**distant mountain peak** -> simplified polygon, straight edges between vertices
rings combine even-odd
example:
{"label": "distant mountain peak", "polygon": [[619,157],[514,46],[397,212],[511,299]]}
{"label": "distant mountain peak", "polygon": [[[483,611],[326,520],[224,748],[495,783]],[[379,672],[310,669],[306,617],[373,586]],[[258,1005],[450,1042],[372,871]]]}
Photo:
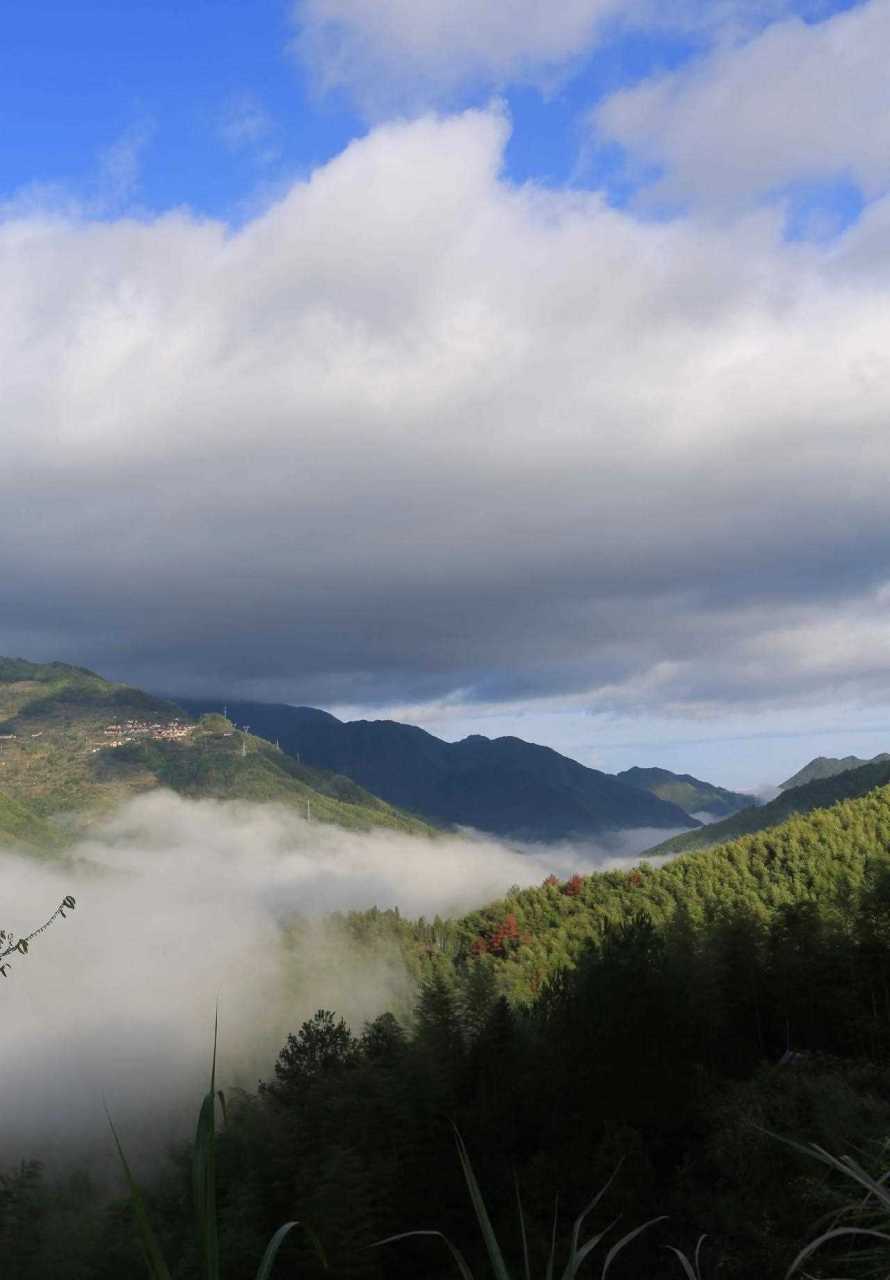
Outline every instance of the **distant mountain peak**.
{"label": "distant mountain peak", "polygon": [[296,706],[293,709],[298,715],[307,720],[319,722],[327,722],[335,725],[344,723],[328,712],[321,709],[305,706]]}
{"label": "distant mountain peak", "polygon": [[758,802],[754,796],[736,792],[698,779],[689,774],[677,774],[663,768],[655,767],[645,768],[633,767],[616,775],[619,780],[677,804],[687,812],[694,814],[707,814],[713,818],[724,818],[748,808],[754,807]]}
{"label": "distant mountain peak", "polygon": [[890,755],[885,755],[856,768],[839,771],[829,776],[814,778],[800,785],[788,788],[771,801],[759,807],[744,810],[709,826],[674,837],[646,851],[647,856],[652,854],[667,855],[703,849],[779,825],[795,814],[805,814],[817,809],[828,808],[841,801],[861,797],[876,789],[890,784]]}
{"label": "distant mountain peak", "polygon": [[778,789],[782,792],[801,786],[813,781],[822,780],[837,776],[842,773],[861,768],[866,765],[879,763],[890,760],[890,753],[881,753],[870,759],[857,757],[853,755],[840,758],[817,756],[806,764],[803,768],[780,784]]}

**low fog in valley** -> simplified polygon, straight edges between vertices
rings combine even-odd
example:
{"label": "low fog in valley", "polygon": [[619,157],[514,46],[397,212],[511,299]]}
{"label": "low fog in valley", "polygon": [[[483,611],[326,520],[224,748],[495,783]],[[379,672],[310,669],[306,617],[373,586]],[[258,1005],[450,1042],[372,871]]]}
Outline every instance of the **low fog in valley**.
{"label": "low fog in valley", "polygon": [[[480,906],[515,886],[538,884],[548,875],[619,866],[670,832],[623,832],[598,845],[513,846],[470,832],[428,841],[389,832],[357,833],[306,821],[283,807],[186,800],[166,792],[137,799],[100,824],[73,850],[71,864],[46,863],[6,850],[1,856],[6,905],[3,926],[23,933],[43,922],[66,893],[77,897],[77,911],[36,940],[27,958],[17,957],[2,988],[5,1066],[0,1085],[0,1143],[11,1156],[38,1156],[54,1164],[72,1155],[110,1165],[110,1137],[102,1106],[106,1102],[128,1145],[146,1161],[188,1130],[207,1077],[215,1005],[220,1007],[220,1078],[224,1087],[251,1087],[268,1075],[288,1033],[321,1006],[336,1009],[356,1028],[385,1009],[410,1010],[412,985],[398,955],[351,954],[323,918],[332,911],[397,906],[406,916],[448,914]],[[297,914],[308,920],[293,951],[280,945],[282,927]]]}

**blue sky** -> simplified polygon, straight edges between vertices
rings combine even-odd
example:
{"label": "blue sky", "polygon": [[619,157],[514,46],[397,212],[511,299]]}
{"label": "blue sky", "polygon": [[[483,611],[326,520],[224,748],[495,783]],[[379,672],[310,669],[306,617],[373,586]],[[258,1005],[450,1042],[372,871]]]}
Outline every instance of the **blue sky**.
{"label": "blue sky", "polygon": [[[305,79],[286,50],[289,33],[285,5],[263,0],[246,6],[238,0],[93,3],[16,5],[9,13],[0,80],[3,122],[2,183],[6,196],[33,183],[58,183],[88,198],[101,183],[109,154],[123,143],[138,150],[138,168],[131,187],[105,213],[118,214],[122,204],[159,212],[183,204],[209,216],[238,219],[242,201],[249,201],[263,182],[279,182],[323,163],[363,129],[362,121],[343,103],[313,101]],[[256,135],[227,141],[226,124],[254,106],[260,114]]]}
{"label": "blue sky", "polygon": [[443,735],[520,733],[606,769],[658,763],[741,787],[768,785],[818,752],[869,755],[886,748],[890,713],[890,537],[885,478],[890,468],[890,119],[884,53],[890,45],[890,0],[562,0],[337,0],[36,2],[7,13],[0,63],[0,352],[9,437],[0,482],[0,536],[7,555],[0,651],[74,661],[155,689],[305,702],[352,714],[412,719]]}
{"label": "blue sky", "polygon": [[[236,224],[290,181],[328,161],[370,126],[347,89],[320,90],[311,65],[293,53],[293,39],[300,26],[300,8],[277,0],[206,0],[113,0],[54,3],[36,0],[9,9],[0,59],[0,117],[3,121],[0,190],[7,199],[34,187],[59,187],[58,197],[85,200],[100,218],[126,211],[155,214],[180,205]],[[435,105],[451,109],[485,105],[495,93],[507,103],[513,128],[505,154],[505,172],[512,181],[604,189],[615,203],[623,203],[651,174],[627,172],[624,149],[614,142],[591,144],[583,125],[590,108],[616,91],[703,58],[714,45],[714,33],[687,21],[681,28],[628,28],[608,21],[596,47],[567,59],[550,85],[497,82],[477,73]],[[846,225],[862,205],[855,182],[831,179],[795,185],[789,233],[801,236],[824,208],[829,225]],[[781,8],[814,23],[853,7],[856,0],[808,0]]]}

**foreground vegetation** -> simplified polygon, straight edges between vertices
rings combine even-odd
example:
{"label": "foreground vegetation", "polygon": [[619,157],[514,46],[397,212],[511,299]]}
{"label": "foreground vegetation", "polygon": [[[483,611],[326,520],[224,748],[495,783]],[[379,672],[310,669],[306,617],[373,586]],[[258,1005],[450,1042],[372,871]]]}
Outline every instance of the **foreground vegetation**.
{"label": "foreground vegetation", "polygon": [[[343,945],[368,956],[398,949],[419,979],[418,1003],[405,1017],[388,1013],[354,1032],[332,1011],[322,1011],[290,1035],[271,1076],[255,1093],[227,1097],[227,1121],[215,1145],[220,1274],[226,1280],[252,1275],[274,1230],[295,1218],[316,1233],[323,1255],[304,1234],[283,1240],[274,1275],[436,1280],[457,1275],[452,1254],[427,1236],[372,1249],[375,1241],[420,1229],[443,1231],[476,1277],[495,1275],[454,1150],[454,1124],[462,1132],[509,1275],[523,1275],[526,1248],[533,1274],[544,1274],[556,1224],[561,1274],[575,1216],[621,1164],[586,1228],[593,1234],[618,1217],[614,1239],[652,1218],[666,1218],[629,1242],[610,1265],[610,1277],[678,1277],[677,1247],[692,1259],[702,1232],[701,1270],[704,1277],[781,1277],[812,1237],[827,1236],[805,1263],[807,1275],[863,1277],[890,1271],[886,1239],[826,1235],[835,1223],[851,1227],[849,1164],[812,1159],[800,1145],[848,1157],[878,1187],[890,1131],[890,787],[747,838],[668,865],[549,882],[455,921],[406,921],[393,911],[347,914],[337,922]],[[19,1279],[108,1280],[141,1273],[139,1250],[128,1200],[105,1204],[82,1174],[54,1184],[26,1164],[0,1183],[0,1243],[8,1271]],[[192,1221],[191,1150],[185,1147],[146,1192],[146,1205],[174,1280],[206,1275]]]}

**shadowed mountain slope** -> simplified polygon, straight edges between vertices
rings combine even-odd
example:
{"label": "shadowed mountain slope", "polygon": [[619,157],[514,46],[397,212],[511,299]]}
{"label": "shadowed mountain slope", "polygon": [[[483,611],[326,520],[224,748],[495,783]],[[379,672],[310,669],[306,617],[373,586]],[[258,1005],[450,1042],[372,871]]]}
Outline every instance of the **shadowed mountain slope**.
{"label": "shadowed mountain slope", "polygon": [[754,796],[739,793],[705,782],[690,775],[679,775],[665,769],[632,767],[615,775],[620,781],[651,793],[678,806],[690,814],[705,813],[717,818],[727,817],[742,810],[756,806],[758,802]]}
{"label": "shadowed mountain slope", "polygon": [[[670,829],[697,827],[696,821],[676,805],[570,759],[551,749],[510,736],[493,740],[477,735],[450,744],[416,727],[389,721],[342,721],[318,709],[272,704],[237,702],[228,704],[229,714],[298,759],[344,774],[388,801],[432,821],[452,823],[510,837],[533,840],[554,840],[643,827]],[[220,702],[181,700],[193,713],[220,709]]]}
{"label": "shadowed mountain slope", "polygon": [[876,788],[890,783],[890,759],[874,763],[824,779],[819,779],[787,791],[765,805],[740,812],[725,820],[672,838],[646,851],[647,856],[679,853],[707,848],[779,825],[795,814],[806,814],[817,809],[828,808],[843,800],[864,796]]}

